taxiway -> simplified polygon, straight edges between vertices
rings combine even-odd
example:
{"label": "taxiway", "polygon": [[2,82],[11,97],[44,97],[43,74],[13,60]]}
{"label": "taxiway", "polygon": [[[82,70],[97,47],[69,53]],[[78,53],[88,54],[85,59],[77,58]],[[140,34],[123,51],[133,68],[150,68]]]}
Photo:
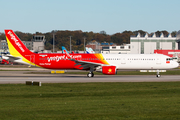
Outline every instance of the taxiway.
{"label": "taxiway", "polygon": [[96,82],[167,82],[176,81],[180,81],[180,75],[163,75],[159,78],[158,78],[154,75],[95,75],[95,77],[91,78],[89,78],[85,75],[66,74],[24,74],[28,71],[0,71],[0,84],[15,84],[19,83],[23,84],[27,81],[35,81],[43,83],[77,83]]}

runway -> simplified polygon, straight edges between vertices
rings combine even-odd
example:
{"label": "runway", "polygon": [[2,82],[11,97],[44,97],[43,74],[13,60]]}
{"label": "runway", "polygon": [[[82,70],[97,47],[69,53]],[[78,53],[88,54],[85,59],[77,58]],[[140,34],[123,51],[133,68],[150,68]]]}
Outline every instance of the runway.
{"label": "runway", "polygon": [[176,81],[180,81],[180,75],[163,75],[159,78],[158,78],[154,75],[96,75],[92,78],[89,78],[85,75],[64,74],[24,74],[24,72],[22,71],[0,71],[0,84],[15,84],[19,83],[23,84],[27,81],[37,81],[43,83],[79,83],[98,82],[167,82]]}

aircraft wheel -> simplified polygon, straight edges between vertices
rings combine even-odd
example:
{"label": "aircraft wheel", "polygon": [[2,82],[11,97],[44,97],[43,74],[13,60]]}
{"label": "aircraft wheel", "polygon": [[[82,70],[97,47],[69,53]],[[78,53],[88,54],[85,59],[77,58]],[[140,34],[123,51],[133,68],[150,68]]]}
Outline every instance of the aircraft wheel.
{"label": "aircraft wheel", "polygon": [[160,78],[162,76],[158,74],[158,75],[155,76],[158,78]]}
{"label": "aircraft wheel", "polygon": [[93,77],[94,75],[94,73],[91,73],[91,72],[87,74],[87,77]]}

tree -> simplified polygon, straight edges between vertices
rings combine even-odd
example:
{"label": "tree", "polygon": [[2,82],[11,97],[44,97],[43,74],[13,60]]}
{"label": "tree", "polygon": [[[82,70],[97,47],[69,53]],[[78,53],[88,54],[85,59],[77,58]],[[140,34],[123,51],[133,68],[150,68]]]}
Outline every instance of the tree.
{"label": "tree", "polygon": [[116,43],[120,45],[123,43],[122,34],[121,33],[117,33],[111,36],[111,41],[114,43]]}
{"label": "tree", "polygon": [[161,31],[156,31],[155,33],[157,37],[160,37],[161,33]]}
{"label": "tree", "polygon": [[171,34],[172,37],[176,37],[177,31],[173,31]]}
{"label": "tree", "polygon": [[104,31],[100,31],[100,34],[105,35],[106,35],[106,32]]}
{"label": "tree", "polygon": [[5,34],[3,33],[1,33],[0,36],[0,40],[6,40]]}
{"label": "tree", "polygon": [[165,29],[164,31],[161,31],[166,38],[169,34],[169,31],[168,33]]}
{"label": "tree", "polygon": [[136,35],[137,35],[139,32],[142,38],[143,35],[144,37],[147,32],[142,30],[141,30],[137,30],[139,31],[134,31],[133,34]]}

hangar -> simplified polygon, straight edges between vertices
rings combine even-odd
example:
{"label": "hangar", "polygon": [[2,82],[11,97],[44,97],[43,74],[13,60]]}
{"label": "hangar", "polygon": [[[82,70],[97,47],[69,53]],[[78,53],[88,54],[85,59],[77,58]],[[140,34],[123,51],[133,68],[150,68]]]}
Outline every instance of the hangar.
{"label": "hangar", "polygon": [[132,37],[131,35],[130,39],[131,49],[131,54],[153,54],[154,52],[154,50],[178,50],[179,47],[177,46],[180,46],[178,39],[180,38],[177,37],[172,37],[170,33],[167,37],[165,37],[162,32],[161,34],[158,38],[155,33],[151,36],[148,36],[147,32],[145,35],[146,36],[141,36],[141,35],[139,32],[138,35],[136,37]]}

